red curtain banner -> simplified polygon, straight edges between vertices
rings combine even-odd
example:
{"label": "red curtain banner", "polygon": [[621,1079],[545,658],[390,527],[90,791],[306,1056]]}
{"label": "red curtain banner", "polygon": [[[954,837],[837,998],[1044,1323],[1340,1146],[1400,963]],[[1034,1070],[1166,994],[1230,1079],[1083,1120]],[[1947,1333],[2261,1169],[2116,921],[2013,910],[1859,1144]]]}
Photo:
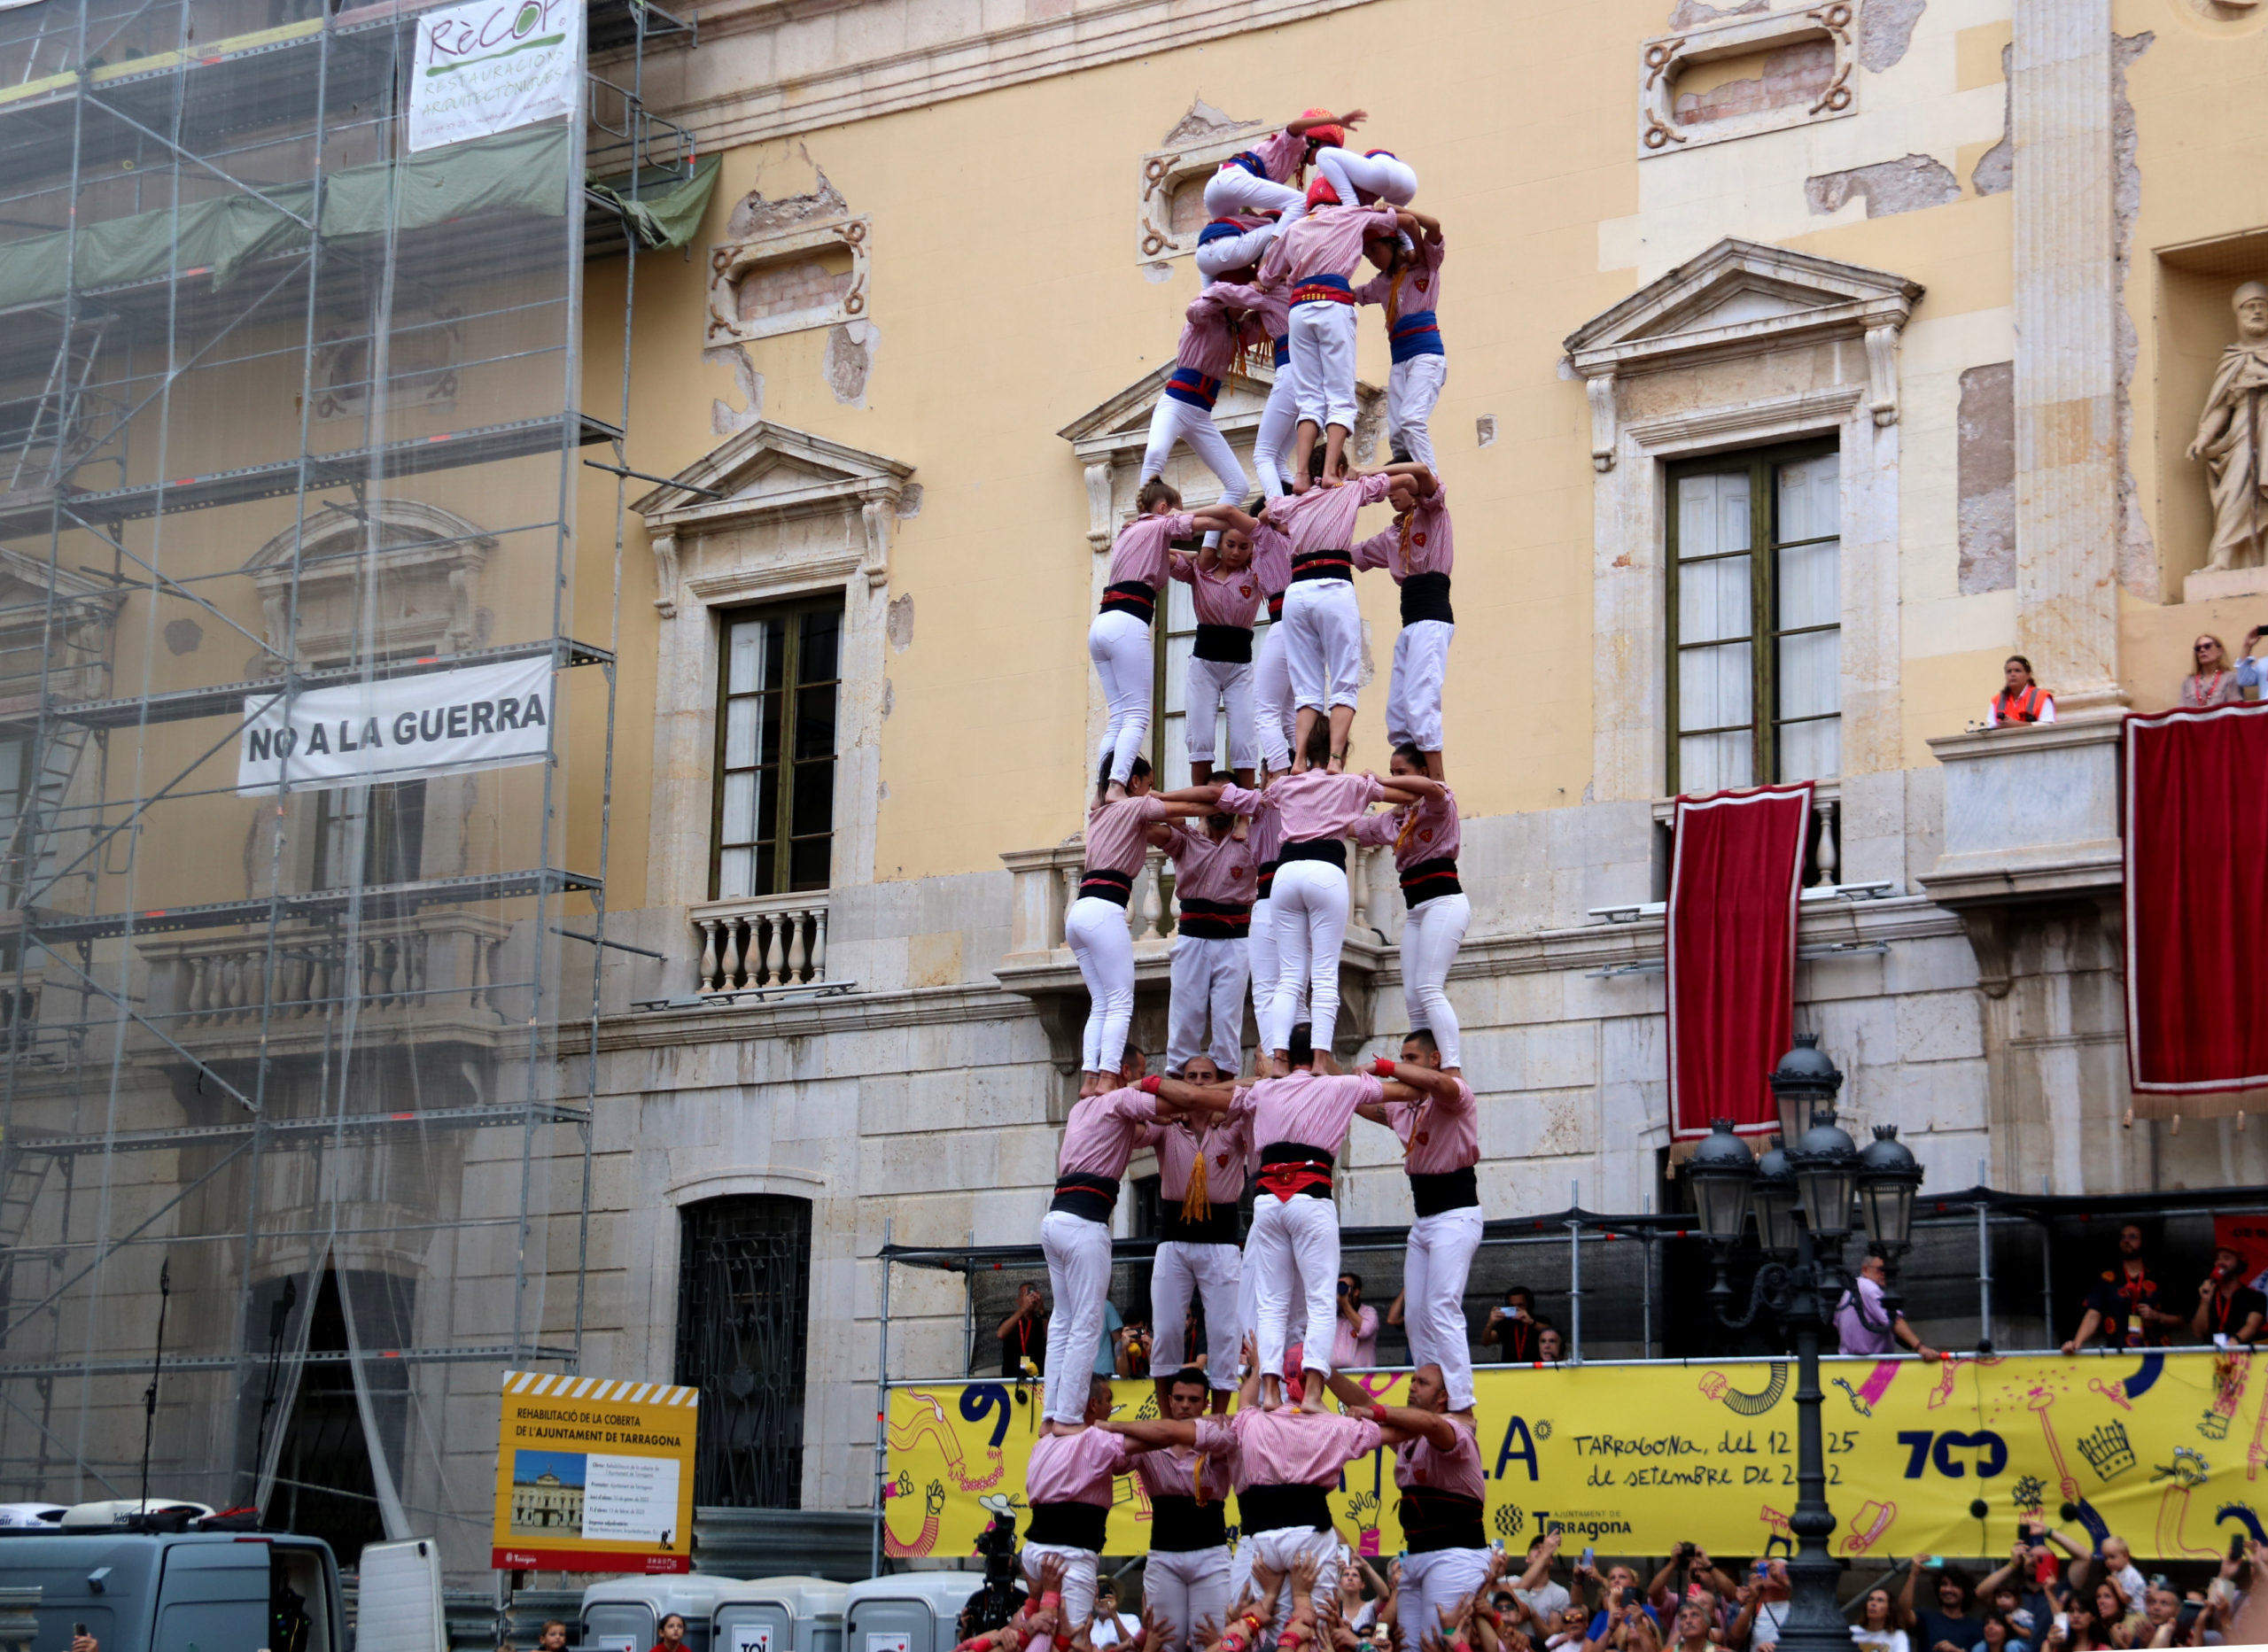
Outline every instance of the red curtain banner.
{"label": "red curtain banner", "polygon": [[1814,792],[1808,783],[1678,799],[1666,926],[1666,960],[1670,1073],[1669,1112],[1674,1140],[1693,1140],[1708,1135],[1713,1119],[1730,1119],[1741,1135],[1768,1136],[1777,1126],[1768,1075],[1792,1042],[1792,997],[1798,903]]}
{"label": "red curtain banner", "polygon": [[2248,950],[2268,924],[2268,703],[2129,717],[2125,724],[2124,877],[2128,1044],[2132,1087],[2139,1093],[2203,1096],[2268,1086],[2268,980],[2249,964]]}

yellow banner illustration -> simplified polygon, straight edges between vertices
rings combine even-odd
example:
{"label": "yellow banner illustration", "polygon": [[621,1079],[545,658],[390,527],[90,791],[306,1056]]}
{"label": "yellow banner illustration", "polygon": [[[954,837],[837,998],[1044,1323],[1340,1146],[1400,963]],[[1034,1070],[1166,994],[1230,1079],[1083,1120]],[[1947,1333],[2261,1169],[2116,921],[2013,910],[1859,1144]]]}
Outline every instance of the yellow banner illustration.
{"label": "yellow banner illustration", "polygon": [[[2260,1513],[2268,1507],[2268,1358],[2197,1350],[2097,1356],[1822,1362],[1826,1457],[1837,1555],[2005,1556],[2023,1517],[2123,1537],[2146,1559],[2218,1558],[2236,1532],[2268,1540]],[[1687,1540],[1728,1555],[1791,1553],[1797,1426],[1792,1361],[1485,1369],[1475,1374],[1491,1536],[1520,1551],[1537,1532],[1557,1527],[1604,1554],[1661,1555]],[[889,1400],[885,1547],[890,1555],[967,1555],[994,1510],[1025,1512],[1024,1470],[1038,1424],[1038,1388],[982,1380],[893,1389]],[[1364,1554],[1393,1555],[1402,1547],[1389,1452],[1349,1465],[1333,1502],[1343,1534]],[[1147,1503],[1131,1477],[1117,1481],[1107,1552],[1129,1555],[1147,1549]],[[1120,1416],[1158,1415],[1152,1384],[1122,1379],[1116,1385]],[[1401,1402],[1407,1377],[1381,1371],[1361,1379],[1379,1400]]]}

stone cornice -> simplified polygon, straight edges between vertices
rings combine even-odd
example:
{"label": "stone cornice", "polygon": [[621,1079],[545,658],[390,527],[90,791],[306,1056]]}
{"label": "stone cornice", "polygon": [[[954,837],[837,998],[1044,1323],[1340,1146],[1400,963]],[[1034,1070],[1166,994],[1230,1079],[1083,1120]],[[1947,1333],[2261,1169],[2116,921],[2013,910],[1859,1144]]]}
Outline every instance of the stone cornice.
{"label": "stone cornice", "polygon": [[[604,1053],[909,1027],[997,1020],[1030,1014],[1029,1000],[987,983],[968,983],[947,987],[866,993],[782,1004],[710,1004],[664,1012],[610,1014],[602,1020],[599,1050]],[[560,1028],[558,1054],[561,1059],[589,1053],[588,1022],[579,1022]]]}
{"label": "stone cornice", "polygon": [[[793,135],[983,92],[1368,4],[1370,0],[955,0],[914,8],[899,0],[708,0],[700,10],[700,49],[649,50],[648,91],[680,75],[680,93],[655,99],[653,110],[693,128],[703,151]],[[1005,11],[1013,19],[985,27]]]}

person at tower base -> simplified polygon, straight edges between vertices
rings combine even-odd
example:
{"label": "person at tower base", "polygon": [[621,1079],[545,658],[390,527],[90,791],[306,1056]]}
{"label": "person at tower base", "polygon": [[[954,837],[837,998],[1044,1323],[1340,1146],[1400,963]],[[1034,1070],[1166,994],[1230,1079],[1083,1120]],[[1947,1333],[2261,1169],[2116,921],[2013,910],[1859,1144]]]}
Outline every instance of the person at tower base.
{"label": "person at tower base", "polygon": [[1027,1498],[1032,1512],[1021,1557],[1026,1576],[1037,1585],[1043,1563],[1052,1558],[1062,1567],[1060,1617],[1064,1625],[1084,1625],[1093,1609],[1099,1565],[1117,1477],[1130,1470],[1135,1454],[1130,1442],[1105,1428],[1114,1407],[1110,1381],[1090,1374],[1078,1374],[1084,1402],[1069,1422],[1049,1416],[1032,1446],[1027,1468]]}
{"label": "person at tower base", "polygon": [[1419,1028],[1404,1038],[1400,1062],[1382,1059],[1375,1063],[1375,1074],[1386,1082],[1383,1102],[1357,1108],[1361,1116],[1390,1128],[1402,1143],[1416,1216],[1410,1229],[1404,1274],[1404,1311],[1412,1362],[1439,1370],[1452,1412],[1468,1413],[1474,1404],[1471,1349],[1463,1304],[1470,1268],[1484,1230],[1477,1189],[1478,1120],[1476,1097],[1430,1033]]}
{"label": "person at tower base", "polygon": [[[1231,1431],[1214,1434],[1209,1453],[1200,1452],[1194,1443],[1155,1446],[1135,1457],[1134,1470],[1149,1498],[1151,1512],[1149,1559],[1144,1573],[1145,1607],[1153,1607],[1170,1633],[1169,1648],[1192,1646],[1198,1625],[1224,1625],[1232,1594],[1231,1563],[1226,1532],[1226,1505],[1236,1486],[1237,1451]],[[1206,1411],[1209,1375],[1187,1368],[1161,1379],[1162,1415],[1167,1421],[1192,1423]]]}
{"label": "person at tower base", "polygon": [[1441,1626],[1460,1601],[1487,1583],[1493,1555],[1482,1524],[1487,1480],[1472,1405],[1456,1406],[1437,1363],[1420,1361],[1410,1378],[1408,1407],[1378,1406],[1353,1380],[1334,1376],[1331,1386],[1350,1415],[1370,1416],[1379,1427],[1382,1440],[1395,1450],[1395,1480],[1402,1492],[1399,1516],[1408,1552],[1403,1559],[1398,1616],[1413,1633]]}
{"label": "person at tower base", "polygon": [[1182,1081],[1193,1088],[1232,1097],[1226,1112],[1151,1126],[1138,1140],[1157,1153],[1160,1170],[1160,1239],[1152,1274],[1152,1308],[1157,1336],[1149,1373],[1158,1382],[1161,1406],[1170,1399],[1171,1385],[1184,1377],[1188,1311],[1193,1295],[1202,1300],[1207,1338],[1203,1378],[1211,1387],[1215,1412],[1223,1413],[1237,1385],[1238,1353],[1242,1336],[1242,1259],[1238,1214],[1251,1146],[1250,1090],[1231,1091],[1212,1058],[1200,1054],[1190,1059]]}

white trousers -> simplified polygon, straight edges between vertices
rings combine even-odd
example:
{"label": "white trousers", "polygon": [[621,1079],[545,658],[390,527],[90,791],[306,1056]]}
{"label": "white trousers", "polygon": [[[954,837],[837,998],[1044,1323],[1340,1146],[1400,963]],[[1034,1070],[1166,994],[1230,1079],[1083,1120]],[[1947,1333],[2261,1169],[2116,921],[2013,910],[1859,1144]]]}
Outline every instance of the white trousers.
{"label": "white trousers", "polygon": [[1324,146],[1316,156],[1316,167],[1337,192],[1341,205],[1356,206],[1360,190],[1397,206],[1407,206],[1413,200],[1419,183],[1415,171],[1392,155],[1368,156],[1343,148]]}
{"label": "white trousers", "polygon": [[1201,1644],[1195,1634],[1199,1624],[1209,1624],[1216,1634],[1223,1627],[1231,1601],[1231,1558],[1225,1545],[1205,1549],[1177,1552],[1150,1551],[1142,1578],[1144,1605],[1153,1608],[1169,1631],[1169,1648],[1193,1648]]}
{"label": "white trousers", "polygon": [[1254,435],[1254,466],[1262,492],[1271,499],[1285,494],[1284,461],[1293,444],[1299,415],[1300,381],[1296,369],[1298,357],[1293,353],[1274,368],[1274,377]]}
{"label": "white trousers", "polygon": [[[1225,1074],[1240,1071],[1241,1037],[1245,996],[1249,978],[1248,940],[1192,936],[1177,934],[1170,949],[1168,1070],[1178,1073],[1193,1056],[1208,1053]],[[1162,1322],[1153,1322],[1162,1337]]]}
{"label": "white trousers", "polygon": [[1227,441],[1215,425],[1211,410],[1161,394],[1153,410],[1139,479],[1145,482],[1161,474],[1176,441],[1184,441],[1223,485],[1219,502],[1239,503],[1249,492],[1250,482]]}
{"label": "white trousers", "polygon": [[1214,762],[1217,749],[1216,729],[1222,707],[1226,708],[1231,767],[1242,770],[1254,769],[1257,760],[1254,704],[1254,663],[1205,660],[1192,655],[1187,662],[1184,687],[1184,740],[1186,755],[1191,761]]}
{"label": "white trousers", "polygon": [[1215,1391],[1233,1392],[1238,1387],[1237,1369],[1245,1323],[1240,1309],[1244,1270],[1240,1247],[1231,1244],[1195,1244],[1169,1240],[1157,1245],[1153,1272],[1152,1298],[1153,1343],[1150,1373],[1153,1377],[1169,1377],[1186,1362],[1185,1322],[1192,1295],[1201,1296],[1206,1317],[1208,1385]]}
{"label": "white trousers", "polygon": [[1356,421],[1356,323],[1354,306],[1329,301],[1310,301],[1294,305],[1290,311],[1290,342],[1298,380],[1298,419],[1323,425],[1336,424],[1351,432]]}
{"label": "white trousers", "polygon": [[1236,237],[1216,238],[1198,247],[1195,259],[1200,277],[1207,283],[1258,262],[1282,228],[1277,221],[1267,221]]}
{"label": "white trousers", "polygon": [[1088,648],[1106,696],[1109,720],[1099,753],[1098,770],[1103,758],[1110,761],[1112,779],[1123,785],[1147,735],[1151,715],[1154,663],[1150,624],[1122,611],[1099,612],[1091,624]]}
{"label": "white trousers", "polygon": [[[1340,1544],[1336,1531],[1319,1532],[1307,1527],[1289,1527],[1246,1535],[1239,1540],[1238,1561],[1247,1564],[1246,1552],[1251,1550],[1253,1562],[1286,1578],[1302,1554],[1314,1556],[1318,1565],[1312,1599],[1319,1612],[1322,1602],[1337,1596]],[[1274,1629],[1280,1634],[1296,1607],[1295,1591],[1286,1586],[1280,1594]]]}
{"label": "white trousers", "polygon": [[1387,389],[1387,432],[1390,448],[1398,447],[1409,457],[1433,469],[1436,463],[1430,432],[1430,418],[1442,393],[1446,378],[1446,355],[1428,353],[1392,363]]}
{"label": "white trousers", "polygon": [[[1274,927],[1272,897],[1254,901],[1247,951],[1255,1026],[1260,1028],[1261,1048],[1266,1054],[1287,1045],[1269,1043],[1274,992],[1282,971]],[[1298,993],[1291,1020],[1284,1024],[1283,1032],[1288,1039],[1289,1028],[1303,1020],[1307,1002],[1307,980],[1302,974],[1297,982]],[[1247,1314],[1244,1322],[1248,1330],[1252,1322]]]}
{"label": "white trousers", "polygon": [[1332,1048],[1339,1004],[1339,963],[1349,912],[1349,891],[1345,870],[1328,862],[1305,859],[1282,862],[1274,879],[1270,914],[1278,957],[1278,981],[1270,1002],[1270,1021],[1262,1030],[1262,1048],[1271,1051],[1287,1049],[1302,983],[1307,987],[1312,1048],[1321,1051]]}
{"label": "white trousers", "polygon": [[1127,908],[1091,895],[1076,900],[1066,918],[1066,935],[1091,998],[1083,1039],[1083,1071],[1116,1073],[1121,1066],[1135,999],[1135,969]]}
{"label": "white trousers", "polygon": [[1470,921],[1470,897],[1460,892],[1435,896],[1406,911],[1400,948],[1405,1003],[1410,1029],[1425,1028],[1433,1034],[1445,1066],[1462,1067],[1459,1023],[1448,997],[1445,983]]}
{"label": "white trousers", "polygon": [[1270,771],[1282,774],[1290,768],[1290,743],[1296,728],[1296,704],[1289,666],[1289,631],[1280,620],[1270,623],[1259,637],[1254,664],[1254,719],[1260,756]]}
{"label": "white trousers", "polygon": [[1389,744],[1415,743],[1421,751],[1436,752],[1444,749],[1441,704],[1447,659],[1455,628],[1452,622],[1420,620],[1405,624],[1396,638],[1386,715]]}
{"label": "white trousers", "polygon": [[1045,1214],[1040,1230],[1053,1302],[1047,1338],[1044,1372],[1045,1415],[1053,1420],[1076,1425],[1084,1421],[1098,1346],[1102,1334],[1113,1260],[1109,1226],[1060,1210]]}
{"label": "white trousers", "polygon": [[1282,213],[1277,223],[1279,231],[1303,217],[1308,207],[1304,192],[1290,185],[1258,176],[1242,167],[1222,167],[1206,182],[1203,194],[1206,210],[1210,218],[1257,215],[1272,212]]}
{"label": "white trousers", "polygon": [[1358,703],[1363,623],[1353,582],[1328,578],[1295,580],[1285,593],[1282,623],[1286,632],[1285,657],[1296,707],[1322,711],[1333,705],[1353,707]]}
{"label": "white trousers", "polygon": [[1402,1578],[1396,1620],[1411,1645],[1445,1634],[1440,1612],[1449,1608],[1453,1616],[1456,1604],[1485,1584],[1491,1557],[1490,1549],[1449,1548],[1407,1554],[1401,1560]]}
{"label": "white trousers", "polygon": [[1417,1219],[1410,1229],[1403,1283],[1405,1322],[1412,1365],[1437,1364],[1442,1371],[1451,1410],[1464,1410],[1473,1404],[1473,1382],[1468,1327],[1463,1303],[1470,1266],[1483,1235],[1483,1214],[1478,1206],[1465,1206]]}
{"label": "white trousers", "polygon": [[1260,1369],[1263,1374],[1282,1377],[1295,1300],[1304,1299],[1302,1367],[1330,1374],[1337,1313],[1336,1289],[1340,1270],[1340,1230],[1336,1206],[1332,1199],[1302,1195],[1285,1201],[1263,1190],[1255,1196],[1253,1222],[1247,1238],[1246,1267],[1253,1277]]}
{"label": "white trousers", "polygon": [[[1064,1562],[1060,1622],[1084,1625],[1091,1617],[1098,1577],[1099,1558],[1096,1552],[1059,1545],[1027,1541],[1021,1551],[1021,1564],[1033,1597],[1038,1597],[1041,1563],[1051,1555]],[[1032,1641],[1026,1652],[1046,1652],[1054,1640],[1068,1645],[1068,1635]]]}

